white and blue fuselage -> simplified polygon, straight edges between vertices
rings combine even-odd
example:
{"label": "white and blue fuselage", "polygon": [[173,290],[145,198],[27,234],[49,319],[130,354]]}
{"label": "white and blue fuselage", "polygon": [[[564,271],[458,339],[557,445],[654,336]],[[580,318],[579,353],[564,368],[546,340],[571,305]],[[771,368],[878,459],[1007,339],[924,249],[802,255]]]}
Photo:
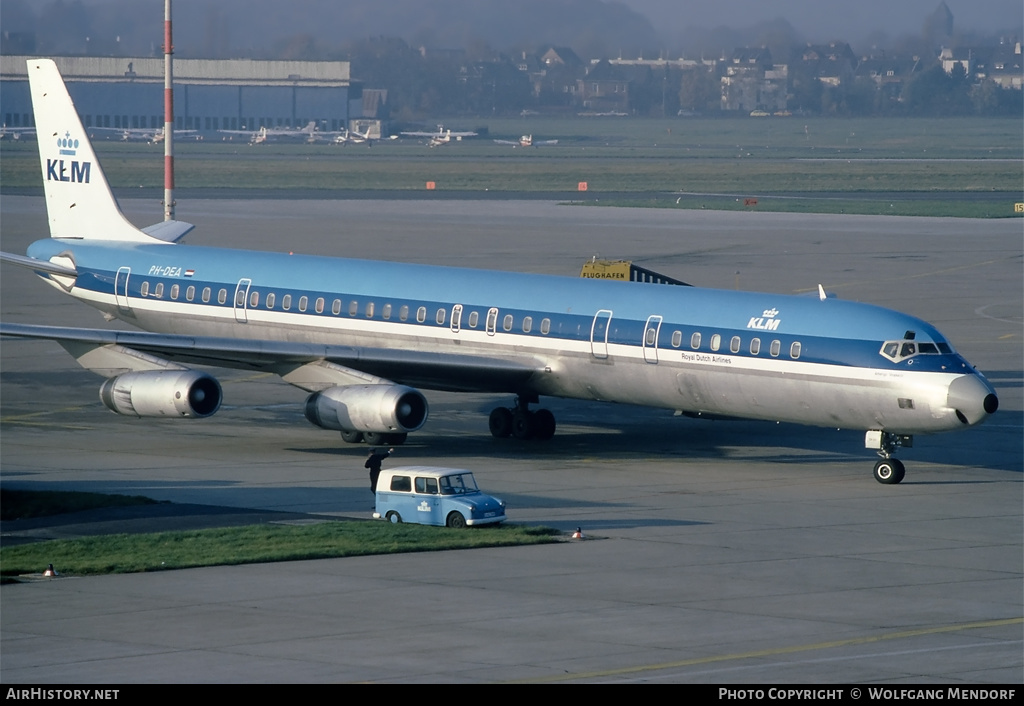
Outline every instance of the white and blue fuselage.
{"label": "white and blue fuselage", "polygon": [[[512,383],[497,374],[492,382],[454,378],[424,386],[614,401],[705,414],[909,434],[947,431],[984,419],[990,387],[931,324],[882,307],[815,296],[793,296],[369,261],[195,247],[49,239],[33,243],[27,254],[36,260],[71,259],[79,273],[69,294],[113,316],[158,333],[380,349],[398,348],[430,354],[527,361],[533,373]],[[406,377],[397,369],[387,376],[399,383],[424,384],[413,371]]]}

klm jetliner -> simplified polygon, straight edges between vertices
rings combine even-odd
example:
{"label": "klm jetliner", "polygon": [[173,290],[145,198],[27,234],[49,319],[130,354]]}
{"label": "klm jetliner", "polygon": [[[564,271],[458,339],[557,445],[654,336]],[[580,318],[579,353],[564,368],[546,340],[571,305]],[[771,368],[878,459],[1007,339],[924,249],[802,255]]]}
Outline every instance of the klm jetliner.
{"label": "klm jetliner", "polygon": [[867,447],[879,452],[873,475],[881,483],[900,483],[906,470],[892,454],[915,435],[968,428],[995,412],[999,403],[991,385],[928,322],[894,311],[826,296],[793,296],[713,290],[684,286],[571,278],[174,245],[192,226],[173,220],[140,230],[122,216],[53,61],[30,60],[29,73],[51,238],[33,243],[25,256],[4,253],[3,260],[34,270],[45,282],[100,310],[106,318],[133,323],[141,332],[1,324],[2,335],[56,340],[86,368],[107,378],[99,390],[103,403],[117,413],[142,417],[207,417],[217,412],[222,396],[218,381],[188,364],[270,371],[309,393],[304,412],[312,424],[340,432],[345,442],[399,443],[426,423],[429,405],[419,389],[515,394],[515,406],[495,408],[488,421],[494,437],[549,438],[555,433],[555,418],[547,409],[529,409],[542,395],[660,407],[691,416],[756,419],[865,430]]}

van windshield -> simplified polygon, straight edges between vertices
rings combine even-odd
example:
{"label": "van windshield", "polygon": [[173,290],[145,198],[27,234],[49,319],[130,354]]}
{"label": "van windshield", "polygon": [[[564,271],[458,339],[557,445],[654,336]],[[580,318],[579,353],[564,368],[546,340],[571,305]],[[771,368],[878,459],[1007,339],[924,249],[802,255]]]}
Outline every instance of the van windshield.
{"label": "van windshield", "polygon": [[468,473],[457,474],[440,477],[440,484],[441,494],[445,495],[464,494],[478,492],[478,488],[472,473]]}

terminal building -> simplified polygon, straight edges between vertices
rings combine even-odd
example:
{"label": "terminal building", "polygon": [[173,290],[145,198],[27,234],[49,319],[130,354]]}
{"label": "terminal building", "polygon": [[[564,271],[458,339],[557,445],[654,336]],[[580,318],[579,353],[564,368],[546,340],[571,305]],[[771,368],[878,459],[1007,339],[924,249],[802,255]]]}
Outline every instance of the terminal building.
{"label": "terminal building", "polygon": [[[256,130],[267,128],[299,128],[315,122],[321,130],[338,131],[349,127],[353,121],[362,117],[362,84],[350,80],[350,62],[331,62],[175,59],[173,64],[175,129],[208,132],[219,130]],[[164,126],[164,58],[54,57],[86,128],[158,129]],[[26,63],[32,56],[0,56],[0,118],[6,127],[34,127]]]}

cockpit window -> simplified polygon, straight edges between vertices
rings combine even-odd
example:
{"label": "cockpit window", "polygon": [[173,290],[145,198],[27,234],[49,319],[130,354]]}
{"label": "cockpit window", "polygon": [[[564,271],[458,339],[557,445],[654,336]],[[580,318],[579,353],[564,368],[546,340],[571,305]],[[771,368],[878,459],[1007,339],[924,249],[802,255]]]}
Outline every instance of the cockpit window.
{"label": "cockpit window", "polygon": [[907,339],[905,340],[884,342],[879,352],[884,357],[894,362],[899,362],[920,355],[949,355],[954,352],[947,342],[936,343]]}

